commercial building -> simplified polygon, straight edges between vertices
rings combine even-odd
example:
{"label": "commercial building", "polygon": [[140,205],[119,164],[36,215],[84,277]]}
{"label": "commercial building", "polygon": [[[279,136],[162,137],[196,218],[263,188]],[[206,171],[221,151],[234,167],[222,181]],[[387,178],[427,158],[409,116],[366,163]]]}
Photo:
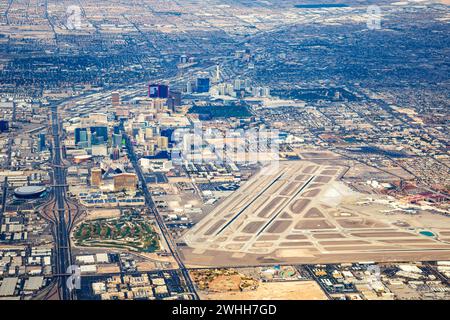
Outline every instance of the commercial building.
{"label": "commercial building", "polygon": [[9,127],[9,122],[5,120],[0,120],[0,132],[4,132],[8,131]]}
{"label": "commercial building", "polygon": [[114,133],[112,137],[112,145],[115,147],[121,146],[122,144],[122,140],[123,138],[121,134],[119,133]]}
{"label": "commercial building", "polygon": [[74,157],[74,163],[77,164],[84,163],[89,161],[93,158],[92,157],[91,155],[77,155],[75,156]]}
{"label": "commercial building", "polygon": [[13,296],[15,292],[18,281],[18,278],[16,277],[12,277],[14,278],[7,278],[3,279],[3,281],[0,287],[0,297]]}
{"label": "commercial building", "polygon": [[116,191],[120,191],[124,190],[129,191],[136,191],[137,185],[137,178],[136,174],[132,173],[123,173],[116,175],[113,177],[114,183],[114,190]]}
{"label": "commercial building", "polygon": [[90,135],[87,128],[76,128],[74,132],[75,141],[75,145],[78,147],[88,147],[89,145],[89,137]]}
{"label": "commercial building", "polygon": [[148,88],[148,96],[151,98],[168,98],[169,96],[169,88],[167,85],[157,84],[150,84]]}
{"label": "commercial building", "polygon": [[40,133],[39,136],[38,147],[38,151],[41,152],[45,150],[46,150],[46,137],[44,133]]}
{"label": "commercial building", "polygon": [[40,289],[44,286],[44,277],[42,276],[34,276],[36,277],[31,277],[25,281],[25,283],[23,289],[25,293],[31,293]]}
{"label": "commercial building", "polygon": [[91,185],[95,186],[99,186],[101,185],[102,177],[102,170],[99,168],[94,168],[92,169],[91,170]]}
{"label": "commercial building", "polygon": [[118,149],[117,147],[113,149],[111,153],[111,160],[119,160],[120,156],[120,152],[119,147]]}
{"label": "commercial building", "polygon": [[91,136],[91,140],[92,144],[102,144],[108,141],[108,130],[107,126],[94,126],[90,128]]}
{"label": "commercial building", "polygon": [[163,136],[159,136],[158,138],[157,136],[157,145],[159,150],[167,150],[168,148],[168,137]]}
{"label": "commercial building", "polygon": [[113,92],[111,97],[112,107],[115,108],[119,107],[121,103],[120,101],[120,97],[119,93],[115,92]]}
{"label": "commercial building", "polygon": [[167,101],[167,105],[170,111],[175,112],[177,107],[182,105],[182,97],[181,92],[173,92],[171,91],[169,95],[169,97]]}
{"label": "commercial building", "polygon": [[108,149],[106,145],[104,144],[95,144],[93,145],[91,150],[92,156],[99,156],[103,157],[108,156]]}
{"label": "commercial building", "polygon": [[210,89],[210,79],[208,78],[198,78],[197,81],[197,93],[208,93]]}

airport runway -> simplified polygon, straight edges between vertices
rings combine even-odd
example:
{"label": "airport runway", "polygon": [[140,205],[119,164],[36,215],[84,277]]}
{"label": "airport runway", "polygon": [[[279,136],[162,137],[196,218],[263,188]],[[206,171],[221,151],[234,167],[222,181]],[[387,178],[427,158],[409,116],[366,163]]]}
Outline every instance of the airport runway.
{"label": "airport runway", "polygon": [[[353,191],[339,180],[346,168],[334,165],[322,164],[301,160],[299,161],[281,161],[277,171],[269,175],[259,174],[253,177],[222,202],[182,237],[188,246],[180,248],[187,266],[211,266],[256,263],[293,263],[297,264],[336,263],[355,261],[439,260],[450,252],[450,245],[445,238],[450,226],[447,221],[438,222],[432,213],[420,212],[424,219],[416,219],[403,213],[399,206],[384,196],[368,196]],[[428,237],[420,233],[419,230],[432,230],[436,236]],[[404,225],[398,223],[405,220]]]}

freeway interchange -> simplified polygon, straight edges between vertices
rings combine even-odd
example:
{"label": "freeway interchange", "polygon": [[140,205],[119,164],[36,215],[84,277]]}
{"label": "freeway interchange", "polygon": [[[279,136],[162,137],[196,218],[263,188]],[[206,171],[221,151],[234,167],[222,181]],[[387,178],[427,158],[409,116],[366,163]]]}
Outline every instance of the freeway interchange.
{"label": "freeway interchange", "polygon": [[[56,273],[59,274],[66,274],[68,267],[72,265],[72,261],[69,234],[70,230],[66,222],[66,210],[70,212],[66,207],[66,173],[62,165],[62,161],[60,135],[60,121],[58,115],[58,107],[52,104],[51,109],[53,144],[53,177],[54,181],[53,194],[56,205],[55,209],[57,213],[55,217],[54,225],[55,229]],[[67,275],[64,275],[58,278],[58,285],[60,298],[65,300],[74,299],[74,293],[67,288]]]}

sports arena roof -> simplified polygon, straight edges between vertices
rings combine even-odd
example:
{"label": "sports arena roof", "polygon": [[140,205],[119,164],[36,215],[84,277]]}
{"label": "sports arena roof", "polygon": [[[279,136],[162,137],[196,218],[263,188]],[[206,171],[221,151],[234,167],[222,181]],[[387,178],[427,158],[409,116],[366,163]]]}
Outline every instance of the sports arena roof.
{"label": "sports arena roof", "polygon": [[38,196],[42,194],[42,193],[46,191],[46,188],[43,186],[25,186],[23,187],[15,188],[14,193],[17,197],[29,197]]}

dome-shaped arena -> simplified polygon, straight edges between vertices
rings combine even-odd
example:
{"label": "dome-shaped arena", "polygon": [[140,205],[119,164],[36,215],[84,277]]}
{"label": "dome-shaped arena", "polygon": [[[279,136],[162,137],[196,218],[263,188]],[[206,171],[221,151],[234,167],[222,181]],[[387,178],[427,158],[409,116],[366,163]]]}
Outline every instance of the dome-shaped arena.
{"label": "dome-shaped arena", "polygon": [[15,197],[19,199],[36,199],[41,197],[45,193],[47,189],[43,186],[23,186],[25,187],[20,187],[15,189],[14,192]]}

